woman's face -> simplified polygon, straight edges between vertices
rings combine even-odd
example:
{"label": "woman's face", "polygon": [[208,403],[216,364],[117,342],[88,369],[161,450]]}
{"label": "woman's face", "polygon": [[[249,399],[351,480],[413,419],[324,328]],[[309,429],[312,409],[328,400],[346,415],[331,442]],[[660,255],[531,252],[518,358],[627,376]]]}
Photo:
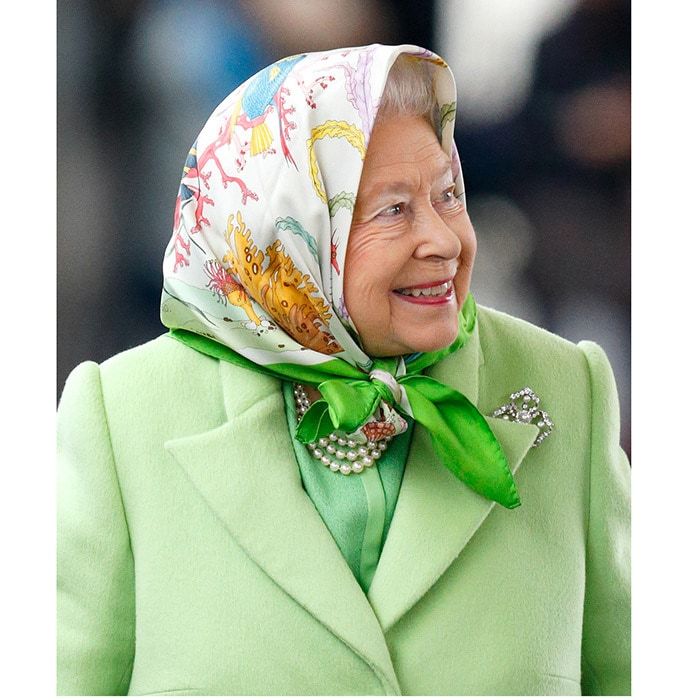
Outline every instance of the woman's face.
{"label": "woman's face", "polygon": [[364,349],[370,356],[391,356],[438,349],[449,345],[457,336],[459,311],[468,293],[476,246],[475,234],[464,205],[456,198],[450,160],[441,148],[432,127],[421,117],[405,116],[379,122],[373,129],[364,164],[350,232],[345,264],[344,302],[360,335]]}

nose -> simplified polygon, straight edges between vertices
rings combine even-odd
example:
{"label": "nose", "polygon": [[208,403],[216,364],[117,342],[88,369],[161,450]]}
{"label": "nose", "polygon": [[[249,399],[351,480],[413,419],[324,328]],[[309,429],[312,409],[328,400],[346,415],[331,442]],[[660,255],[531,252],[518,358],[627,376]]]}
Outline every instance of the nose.
{"label": "nose", "polygon": [[448,260],[458,258],[461,252],[462,244],[460,237],[443,219],[435,210],[432,205],[428,205],[414,220],[414,233],[417,239],[417,244],[413,254],[414,258],[423,259]]}

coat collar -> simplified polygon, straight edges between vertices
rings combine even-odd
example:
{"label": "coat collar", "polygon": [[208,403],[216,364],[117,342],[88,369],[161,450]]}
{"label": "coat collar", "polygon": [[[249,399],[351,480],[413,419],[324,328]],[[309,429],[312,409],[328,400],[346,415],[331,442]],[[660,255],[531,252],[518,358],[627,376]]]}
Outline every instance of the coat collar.
{"label": "coat collar", "polygon": [[[221,361],[220,370],[227,421],[212,431],[168,441],[165,446],[185,470],[195,487],[246,553],[285,591],[360,656],[373,669],[387,694],[401,694],[384,636],[387,630],[426,593],[463,549],[495,505],[472,491],[442,466],[433,453],[428,434],[417,425],[395,513],[372,584],[366,597],[303,488],[286,421],[280,381]],[[462,392],[482,410],[496,408],[479,406],[479,385],[485,380],[477,325],[466,347],[444,359],[427,373]],[[513,471],[517,470],[538,432],[535,427],[486,418],[503,448]]]}

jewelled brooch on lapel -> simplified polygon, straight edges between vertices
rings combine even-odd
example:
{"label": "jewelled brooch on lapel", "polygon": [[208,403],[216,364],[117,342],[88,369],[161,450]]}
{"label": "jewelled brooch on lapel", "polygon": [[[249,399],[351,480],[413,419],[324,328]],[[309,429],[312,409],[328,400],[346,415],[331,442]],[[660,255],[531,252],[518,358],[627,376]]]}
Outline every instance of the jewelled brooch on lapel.
{"label": "jewelled brooch on lapel", "polygon": [[547,412],[540,408],[540,398],[528,386],[510,395],[511,402],[493,410],[492,417],[499,418],[518,423],[534,424],[541,430],[533,443],[533,447],[539,446],[552,432],[554,425]]}

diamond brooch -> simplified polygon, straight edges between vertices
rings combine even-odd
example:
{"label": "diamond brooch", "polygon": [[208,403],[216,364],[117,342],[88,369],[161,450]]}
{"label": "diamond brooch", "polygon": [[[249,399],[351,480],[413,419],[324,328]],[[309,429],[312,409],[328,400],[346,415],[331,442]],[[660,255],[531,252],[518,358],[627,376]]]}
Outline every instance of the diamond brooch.
{"label": "diamond brooch", "polygon": [[533,447],[539,446],[552,432],[554,425],[547,413],[539,407],[540,399],[528,386],[510,395],[511,402],[496,409],[491,416],[518,423],[535,424],[540,430],[539,434],[533,443]]}

